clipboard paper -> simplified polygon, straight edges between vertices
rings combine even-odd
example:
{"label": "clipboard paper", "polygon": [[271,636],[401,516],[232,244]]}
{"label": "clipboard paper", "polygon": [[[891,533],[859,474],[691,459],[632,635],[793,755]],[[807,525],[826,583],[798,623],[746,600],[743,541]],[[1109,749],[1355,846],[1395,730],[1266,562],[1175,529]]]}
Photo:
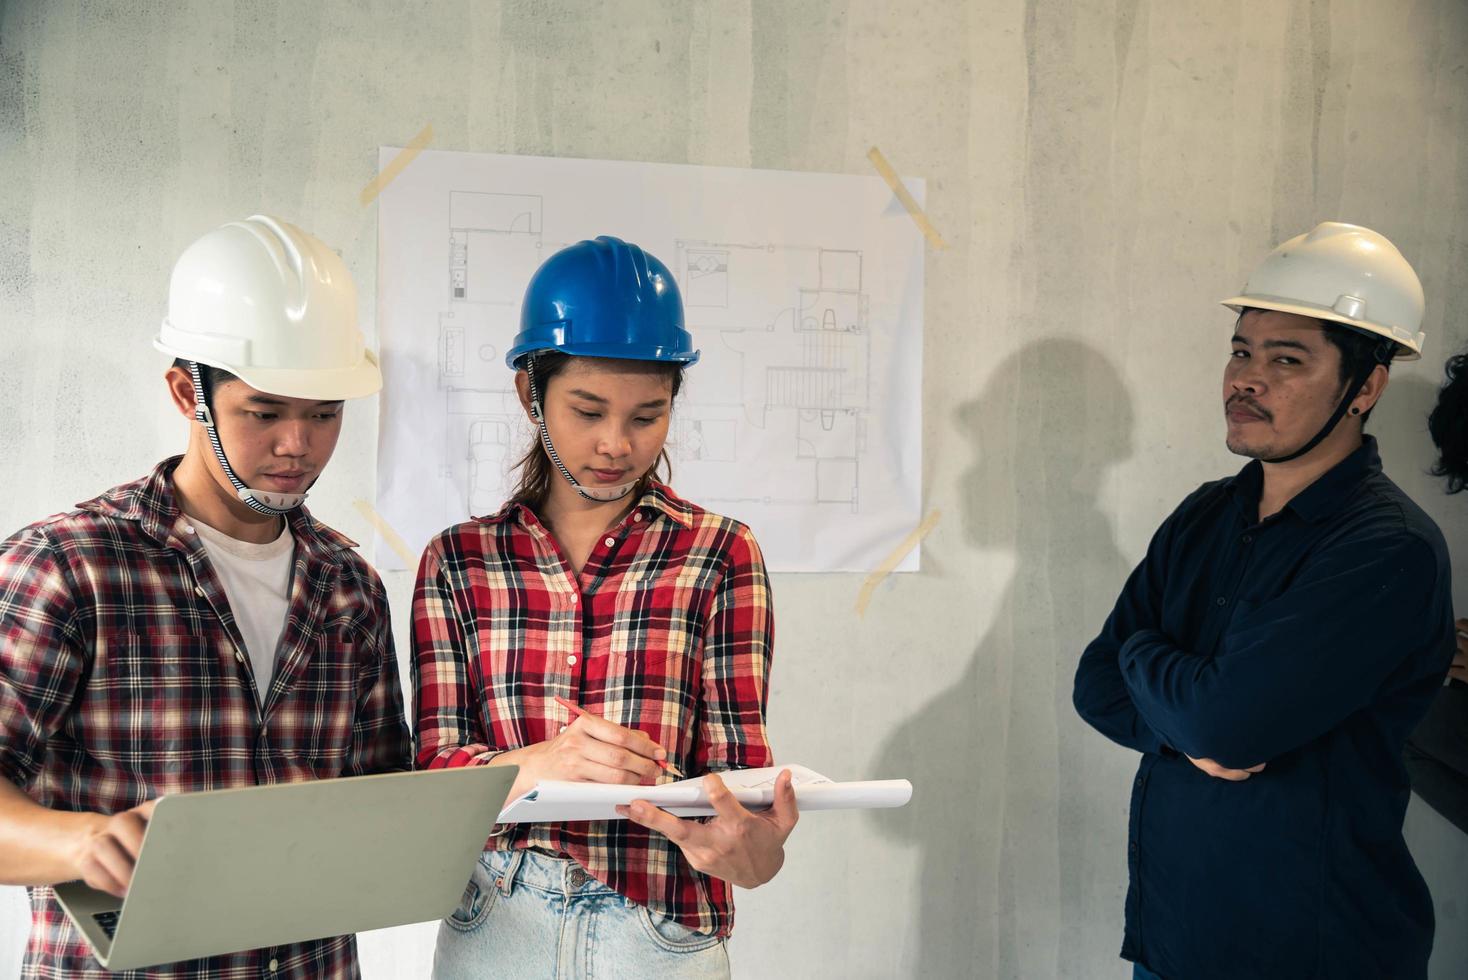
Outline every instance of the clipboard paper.
{"label": "clipboard paper", "polygon": [[[498,824],[624,819],[614,808],[643,799],[678,817],[714,816],[700,777],[653,786],[638,786],[545,780],[507,805],[498,816]],[[776,778],[786,769],[791,770],[798,808],[802,811],[903,807],[912,797],[912,784],[906,780],[836,782],[803,766],[795,764],[754,769],[735,770],[718,773],[740,803],[753,810],[766,809],[772,805]]]}

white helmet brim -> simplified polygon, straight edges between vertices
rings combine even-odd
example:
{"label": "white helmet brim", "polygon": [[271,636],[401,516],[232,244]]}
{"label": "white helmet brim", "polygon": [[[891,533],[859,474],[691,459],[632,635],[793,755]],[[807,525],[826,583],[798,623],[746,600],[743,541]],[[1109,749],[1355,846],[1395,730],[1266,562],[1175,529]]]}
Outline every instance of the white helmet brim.
{"label": "white helmet brim", "polygon": [[1425,338],[1421,332],[1415,334],[1399,328],[1387,328],[1378,324],[1345,315],[1330,307],[1323,307],[1298,301],[1266,296],[1239,295],[1222,301],[1223,305],[1240,314],[1246,309],[1256,309],[1278,311],[1337,323],[1371,335],[1386,338],[1396,343],[1393,360],[1411,361],[1420,359],[1420,351]]}
{"label": "white helmet brim", "polygon": [[245,367],[229,363],[214,363],[163,343],[161,338],[154,341],[155,348],[172,357],[191,360],[227,371],[260,392],[277,396],[322,401],[349,400],[374,395],[382,389],[383,379],[375,354],[369,350],[365,350],[361,361],[355,366],[331,369],[297,369]]}

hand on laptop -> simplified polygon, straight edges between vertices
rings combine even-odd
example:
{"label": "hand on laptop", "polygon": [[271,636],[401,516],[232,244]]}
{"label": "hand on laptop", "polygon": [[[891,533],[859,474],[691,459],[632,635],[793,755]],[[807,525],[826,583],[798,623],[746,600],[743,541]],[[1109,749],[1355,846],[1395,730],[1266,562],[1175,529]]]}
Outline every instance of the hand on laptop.
{"label": "hand on laptop", "polygon": [[156,803],[155,799],[127,811],[104,817],[85,831],[79,843],[75,861],[80,878],[89,886],[120,898],[125,897],[149,819]]}

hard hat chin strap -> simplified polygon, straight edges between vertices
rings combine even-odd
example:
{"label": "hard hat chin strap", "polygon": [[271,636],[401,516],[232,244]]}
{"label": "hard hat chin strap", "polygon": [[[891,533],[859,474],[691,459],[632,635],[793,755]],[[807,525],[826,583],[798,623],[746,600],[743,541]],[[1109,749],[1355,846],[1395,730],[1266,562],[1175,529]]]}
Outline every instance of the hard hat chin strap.
{"label": "hard hat chin strap", "polygon": [[1383,340],[1373,351],[1372,360],[1358,369],[1355,375],[1347,385],[1344,397],[1331,416],[1319,432],[1299,449],[1286,455],[1262,460],[1262,462],[1274,464],[1288,462],[1307,454],[1328,437],[1348,411],[1350,404],[1359,394],[1375,368],[1380,365],[1390,365],[1397,344],[1389,340]]}
{"label": "hard hat chin strap", "polygon": [[601,502],[609,502],[622,499],[632,492],[640,480],[608,488],[587,488],[579,483],[564,464],[553,444],[545,419],[535,374],[534,354],[526,358],[525,366],[531,395],[531,415],[538,425],[541,442],[548,456],[563,477],[583,499]]}
{"label": "hard hat chin strap", "polygon": [[235,489],[240,500],[251,509],[262,514],[272,516],[282,516],[299,507],[307,497],[307,493],[275,493],[248,488],[237,475],[228,460],[217,432],[201,367],[198,362],[188,361],[195,397],[195,420],[205,427],[212,449],[226,477]]}

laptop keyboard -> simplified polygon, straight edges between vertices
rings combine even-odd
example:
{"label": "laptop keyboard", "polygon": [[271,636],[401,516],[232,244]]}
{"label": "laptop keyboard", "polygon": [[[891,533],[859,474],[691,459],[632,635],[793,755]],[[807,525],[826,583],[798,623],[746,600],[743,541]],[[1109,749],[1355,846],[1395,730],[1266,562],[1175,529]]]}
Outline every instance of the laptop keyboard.
{"label": "laptop keyboard", "polygon": [[105,912],[94,913],[93,917],[109,938],[114,938],[117,924],[120,915],[120,911],[103,911]]}

